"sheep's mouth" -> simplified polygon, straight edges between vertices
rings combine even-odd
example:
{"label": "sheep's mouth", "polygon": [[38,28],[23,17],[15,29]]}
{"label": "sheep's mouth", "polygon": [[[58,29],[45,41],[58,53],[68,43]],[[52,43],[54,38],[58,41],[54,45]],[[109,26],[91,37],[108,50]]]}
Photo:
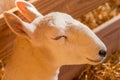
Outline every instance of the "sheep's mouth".
{"label": "sheep's mouth", "polygon": [[100,60],[94,60],[87,57],[87,61],[88,60],[95,63],[100,63],[102,61]]}

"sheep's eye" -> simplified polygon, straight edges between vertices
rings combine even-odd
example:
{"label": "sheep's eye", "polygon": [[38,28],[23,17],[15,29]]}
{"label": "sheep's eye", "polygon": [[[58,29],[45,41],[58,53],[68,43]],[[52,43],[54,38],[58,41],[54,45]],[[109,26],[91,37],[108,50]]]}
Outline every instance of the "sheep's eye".
{"label": "sheep's eye", "polygon": [[58,40],[62,38],[62,37],[66,39],[67,37],[63,35],[62,36],[58,36],[54,38],[54,40]]}

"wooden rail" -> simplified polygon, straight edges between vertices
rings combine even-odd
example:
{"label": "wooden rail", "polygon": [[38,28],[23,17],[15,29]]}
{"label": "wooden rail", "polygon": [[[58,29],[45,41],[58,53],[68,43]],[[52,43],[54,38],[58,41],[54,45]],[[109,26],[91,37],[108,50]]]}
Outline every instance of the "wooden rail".
{"label": "wooden rail", "polygon": [[71,15],[75,18],[78,18],[82,15],[94,9],[108,1],[110,0],[40,0],[37,2],[33,3],[35,6],[41,13],[46,14],[50,12],[58,11],[67,13]]}
{"label": "wooden rail", "polygon": [[117,16],[112,19],[101,25],[97,28],[93,30],[101,40],[104,40],[102,41],[106,44],[108,51],[108,53],[112,53],[119,49],[120,49],[120,15]]}

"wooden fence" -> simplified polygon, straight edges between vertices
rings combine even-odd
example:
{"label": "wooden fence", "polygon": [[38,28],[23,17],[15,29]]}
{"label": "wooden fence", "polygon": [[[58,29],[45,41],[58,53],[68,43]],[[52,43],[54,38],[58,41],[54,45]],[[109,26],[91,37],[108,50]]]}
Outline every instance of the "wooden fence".
{"label": "wooden fence", "polygon": [[[44,15],[50,12],[58,11],[67,13],[71,15],[75,18],[79,18],[82,14],[83,15],[88,12],[107,2],[108,0],[37,0],[39,1],[34,1],[32,2],[39,11]],[[101,25],[97,28],[93,30],[100,38],[106,45],[108,49],[108,53],[112,53],[118,49],[120,49],[120,15],[116,16],[116,17]],[[5,55],[10,55],[10,54],[12,51],[13,46],[16,35],[13,34],[8,27],[5,22],[3,18],[3,14],[0,14],[0,57],[1,59],[5,57],[7,56]],[[81,65],[77,66],[74,65],[70,66],[64,66],[61,68],[61,72],[59,76],[59,80],[71,80],[76,76],[85,68],[85,65]],[[14,8],[10,10],[9,11],[14,13],[19,16],[24,20],[25,20],[23,16],[18,12],[17,8]]]}

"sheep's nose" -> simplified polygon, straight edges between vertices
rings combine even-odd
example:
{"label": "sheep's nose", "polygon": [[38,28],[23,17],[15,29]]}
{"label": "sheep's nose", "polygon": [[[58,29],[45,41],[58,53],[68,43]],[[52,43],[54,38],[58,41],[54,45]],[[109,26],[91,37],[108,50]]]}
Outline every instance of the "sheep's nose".
{"label": "sheep's nose", "polygon": [[100,50],[99,53],[99,54],[101,57],[105,57],[107,53],[108,52],[104,50]]}

